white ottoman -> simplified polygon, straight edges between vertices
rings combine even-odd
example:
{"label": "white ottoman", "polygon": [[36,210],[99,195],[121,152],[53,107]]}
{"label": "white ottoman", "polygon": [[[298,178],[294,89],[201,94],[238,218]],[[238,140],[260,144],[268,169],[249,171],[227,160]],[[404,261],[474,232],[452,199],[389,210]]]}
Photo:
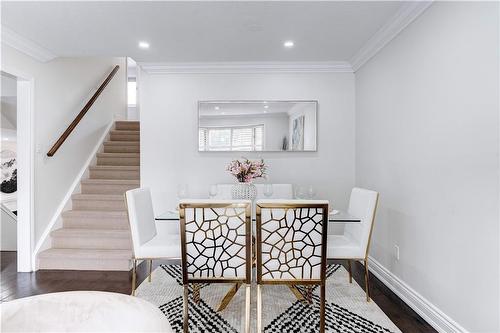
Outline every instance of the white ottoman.
{"label": "white ottoman", "polygon": [[173,332],[168,320],[156,306],[139,298],[116,293],[87,291],[52,293],[19,299],[1,304],[1,332],[144,332]]}

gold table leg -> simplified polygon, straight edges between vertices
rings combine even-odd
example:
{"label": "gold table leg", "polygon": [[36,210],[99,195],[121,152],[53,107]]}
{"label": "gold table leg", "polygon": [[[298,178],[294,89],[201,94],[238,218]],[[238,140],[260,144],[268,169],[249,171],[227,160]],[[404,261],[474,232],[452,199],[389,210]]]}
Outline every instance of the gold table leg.
{"label": "gold table leg", "polygon": [[297,286],[292,285],[288,285],[288,286],[291,291],[299,301],[306,302],[306,299],[305,299],[303,294],[295,287]]}
{"label": "gold table leg", "polygon": [[242,284],[243,283],[235,283],[231,288],[226,294],[223,298],[217,310],[215,311],[219,312],[225,309],[231,301],[232,299],[235,295]]}

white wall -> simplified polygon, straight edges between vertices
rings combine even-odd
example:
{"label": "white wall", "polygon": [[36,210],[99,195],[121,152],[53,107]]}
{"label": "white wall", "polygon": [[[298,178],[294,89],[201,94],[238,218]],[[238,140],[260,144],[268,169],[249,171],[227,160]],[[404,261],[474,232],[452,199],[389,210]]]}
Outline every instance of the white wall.
{"label": "white wall", "polygon": [[[126,114],[126,75],[124,58],[59,58],[47,63],[41,63],[7,46],[2,45],[2,70],[20,72],[34,79],[34,120],[35,142],[41,151],[35,155],[35,234],[34,241],[37,242],[90,153],[115,115],[120,118],[124,118]],[[91,109],[55,155],[50,158],[45,154],[69,124],[116,64],[121,65],[120,69]]]}
{"label": "white wall", "polygon": [[[470,332],[499,332],[499,324],[499,174],[499,84],[498,3],[436,2],[356,74],[356,185],[380,190],[380,205],[373,236],[371,255],[385,267]],[[395,260],[394,244],[400,246],[400,261]]]}
{"label": "white wall", "polygon": [[[189,74],[151,75],[141,72],[140,90],[141,108],[141,184],[152,189],[155,210],[157,214],[174,207],[177,201],[176,191],[178,183],[188,183],[192,196],[207,197],[210,183],[227,183],[233,181],[224,169],[230,160],[244,156],[251,158],[263,157],[269,165],[269,182],[284,183],[313,184],[318,190],[318,197],[330,199],[335,207],[346,208],[348,194],[354,183],[354,75],[349,73],[329,73],[313,74],[309,73],[239,74]],[[318,129],[319,140],[317,152],[233,153],[198,152],[197,102],[200,100],[319,100]]]}

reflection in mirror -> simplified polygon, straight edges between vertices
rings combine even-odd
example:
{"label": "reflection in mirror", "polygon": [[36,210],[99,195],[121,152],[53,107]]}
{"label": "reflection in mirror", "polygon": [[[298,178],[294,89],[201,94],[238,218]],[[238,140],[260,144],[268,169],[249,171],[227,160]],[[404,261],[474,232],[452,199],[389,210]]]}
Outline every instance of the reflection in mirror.
{"label": "reflection in mirror", "polygon": [[199,151],[317,151],[317,138],[316,130],[317,120],[317,101],[204,101],[199,103]]}

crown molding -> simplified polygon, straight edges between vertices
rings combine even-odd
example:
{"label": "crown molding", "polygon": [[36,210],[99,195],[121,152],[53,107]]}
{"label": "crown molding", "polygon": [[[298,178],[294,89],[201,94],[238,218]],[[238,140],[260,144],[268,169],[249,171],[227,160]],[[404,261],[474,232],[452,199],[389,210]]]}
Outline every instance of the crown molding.
{"label": "crown molding", "polygon": [[339,61],[333,62],[224,62],[182,63],[138,63],[142,70],[149,74],[228,74],[251,73],[330,73],[334,72],[343,73],[352,73],[353,70],[349,62]]}
{"label": "crown molding", "polygon": [[21,36],[5,26],[1,26],[1,43],[9,46],[41,62],[47,62],[57,57],[57,56],[50,51],[40,46],[34,42],[26,38]]}
{"label": "crown molding", "polygon": [[382,49],[386,45],[419,16],[433,3],[433,0],[429,1],[415,1],[405,2],[395,15],[372,36],[365,45],[361,47],[355,55],[351,58],[350,63],[352,66],[354,72],[361,68],[362,66]]}

